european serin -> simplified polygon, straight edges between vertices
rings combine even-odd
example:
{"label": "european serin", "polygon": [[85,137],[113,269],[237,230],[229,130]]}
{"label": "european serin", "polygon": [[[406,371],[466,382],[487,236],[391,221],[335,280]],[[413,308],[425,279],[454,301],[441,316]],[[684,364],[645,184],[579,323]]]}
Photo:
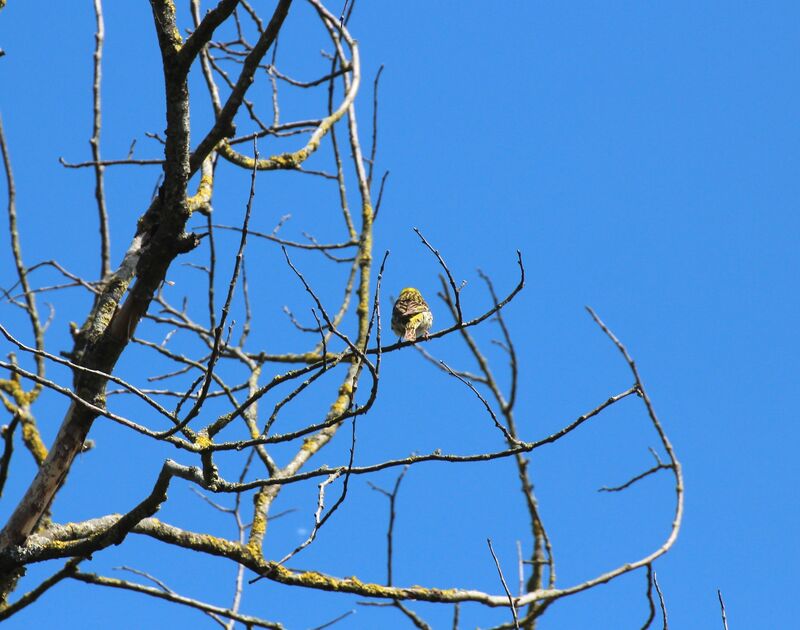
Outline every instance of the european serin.
{"label": "european serin", "polygon": [[391,324],[393,332],[406,341],[415,341],[419,335],[427,336],[433,322],[433,316],[429,307],[418,290],[414,288],[403,288],[393,308]]}

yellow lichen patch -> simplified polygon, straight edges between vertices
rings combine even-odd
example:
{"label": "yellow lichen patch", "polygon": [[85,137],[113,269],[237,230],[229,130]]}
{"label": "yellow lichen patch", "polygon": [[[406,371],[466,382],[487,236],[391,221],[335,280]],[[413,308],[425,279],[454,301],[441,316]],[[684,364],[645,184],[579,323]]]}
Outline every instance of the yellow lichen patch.
{"label": "yellow lichen patch", "polygon": [[183,40],[177,27],[176,22],[176,10],[172,0],[166,0],[164,3],[164,16],[167,20],[167,23],[171,23],[173,25],[169,34],[173,43],[173,47],[176,52],[179,51]]}
{"label": "yellow lichen patch", "polygon": [[356,576],[350,576],[346,578],[345,577],[345,581],[349,582],[357,586],[364,586],[365,584],[359,580]]}
{"label": "yellow lichen patch", "polygon": [[262,543],[266,530],[267,525],[266,510],[268,502],[268,496],[265,488],[262,488],[253,498],[254,511],[253,512],[253,518],[247,547],[251,554],[255,556],[260,556],[262,551]]}
{"label": "yellow lichen patch", "polygon": [[286,581],[292,578],[294,574],[283,566],[274,562],[270,562],[267,566],[268,568],[261,574],[267,575],[279,581]]}
{"label": "yellow lichen patch", "polygon": [[372,246],[372,236],[368,234],[364,236],[362,244],[362,250],[359,256],[359,264],[361,267],[365,267],[371,264],[372,260],[372,254],[371,256]]}
{"label": "yellow lichen patch", "polygon": [[[378,584],[370,583],[364,583],[355,576],[351,576],[343,579],[336,578],[312,571],[307,571],[300,574],[290,576],[302,585],[325,590],[355,592],[367,596],[384,597],[391,596],[391,589]],[[285,579],[289,576],[280,576]]]}
{"label": "yellow lichen patch", "polygon": [[311,454],[314,454],[318,449],[318,443],[315,436],[311,436],[304,439],[301,449],[302,450]]}
{"label": "yellow lichen patch", "polygon": [[213,189],[213,176],[210,174],[206,174],[202,176],[197,189],[197,193],[187,199],[187,207],[190,213],[191,213],[208,204],[210,201]]}
{"label": "yellow lichen patch", "polygon": [[218,154],[233,163],[248,169],[252,169],[254,165],[254,159],[244,155],[232,149],[227,140],[225,138],[218,147]]}
{"label": "yellow lichen patch", "polygon": [[[0,391],[3,391],[12,396],[17,405],[21,407],[27,406],[35,396],[28,392],[26,392],[22,387],[17,374],[16,377],[12,379],[0,379]],[[13,408],[9,410],[13,412]]]}
{"label": "yellow lichen patch", "polygon": [[328,590],[339,590],[339,581],[334,578],[312,571],[307,571],[294,577],[305,586],[321,588]]}
{"label": "yellow lichen patch", "polygon": [[67,540],[68,541],[56,540],[51,540],[43,547],[44,549],[57,550],[63,550],[75,545],[75,541]]}
{"label": "yellow lichen patch", "polygon": [[17,408],[8,398],[0,393],[0,401],[10,414],[16,414]]}
{"label": "yellow lichen patch", "polygon": [[217,148],[218,154],[227,160],[237,165],[247,169],[268,170],[287,170],[296,169],[306,160],[316,147],[310,146],[299,150],[295,152],[279,154],[263,159],[257,161],[250,157],[236,151],[231,147],[226,138],[220,142]]}
{"label": "yellow lichen patch", "polygon": [[352,380],[348,378],[340,387],[338,392],[339,394],[336,400],[332,405],[329,412],[328,417],[333,418],[340,416],[348,409],[353,392]]}
{"label": "yellow lichen patch", "polygon": [[208,550],[210,552],[222,556],[229,554],[235,550],[231,543],[223,538],[219,538],[210,534],[193,534],[189,539],[190,544],[194,544],[195,547]]}
{"label": "yellow lichen patch", "polygon": [[228,540],[208,534],[199,534],[194,536],[197,540],[198,546],[215,552],[219,555],[226,555],[231,553],[235,549]]}
{"label": "yellow lichen patch", "polygon": [[225,539],[208,534],[202,534],[186,532],[186,536],[182,537],[181,542],[184,546],[205,551],[214,555],[229,557],[235,554],[240,548],[233,543]]}
{"label": "yellow lichen patch", "polygon": [[88,331],[90,339],[97,339],[107,328],[116,312],[119,300],[127,287],[127,283],[110,282],[100,299],[96,310],[92,313],[84,326],[84,330]]}
{"label": "yellow lichen patch", "polygon": [[370,596],[383,597],[387,596],[387,589],[380,585],[372,583],[364,583],[353,576],[347,580],[352,586],[358,588],[359,592],[366,596]]}
{"label": "yellow lichen patch", "polygon": [[195,437],[194,444],[199,448],[203,450],[210,448],[213,444],[213,440],[208,436],[207,432],[201,430]]}
{"label": "yellow lichen patch", "polygon": [[[365,202],[362,207],[362,214],[369,227],[372,227],[372,220],[374,216],[374,211],[372,206],[369,202]],[[372,231],[365,231],[362,249],[367,253],[371,252],[372,248]]]}
{"label": "yellow lichen patch", "polygon": [[176,26],[171,32],[171,36],[174,42],[175,42],[174,46],[175,52],[179,51],[183,42],[180,32]]}
{"label": "yellow lichen patch", "polygon": [[33,456],[37,463],[41,465],[47,457],[48,451],[41,438],[37,427],[34,421],[30,418],[23,418],[22,423],[22,437],[23,441]]}
{"label": "yellow lichen patch", "polygon": [[285,169],[290,168],[294,168],[297,164],[294,154],[290,153],[286,153],[284,154],[278,155],[270,157],[268,161],[274,163],[276,168],[281,168]]}

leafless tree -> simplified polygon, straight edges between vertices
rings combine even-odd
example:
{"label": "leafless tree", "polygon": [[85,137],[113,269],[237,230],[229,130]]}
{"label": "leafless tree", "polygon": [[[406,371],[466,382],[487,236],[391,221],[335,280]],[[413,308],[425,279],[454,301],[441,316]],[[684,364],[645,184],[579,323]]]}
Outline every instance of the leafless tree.
{"label": "leafless tree", "polygon": [[[150,0],[163,70],[166,133],[152,136],[164,151],[155,159],[102,157],[101,74],[105,36],[101,0],[93,0],[96,14],[91,160],[77,163],[62,160],[63,167],[93,171],[100,236],[98,281],[80,276],[55,259],[28,264],[23,257],[10,147],[0,123],[0,139],[7,190],[7,210],[16,276],[2,288],[3,309],[22,309],[30,323],[27,331],[0,324],[7,359],[0,360],[0,396],[8,418],[1,435],[0,492],[9,484],[27,488],[0,532],[0,620],[13,616],[65,579],[132,591],[199,610],[223,626],[279,628],[281,623],[244,614],[246,594],[261,588],[260,579],[291,586],[360,596],[364,604],[397,608],[416,628],[430,627],[408,604],[418,600],[454,607],[456,628],[462,601],[508,609],[507,621],[497,628],[533,628],[552,603],[640,569],[646,572],[651,622],[656,614],[650,589],[653,562],[672,547],[682,522],[683,486],[680,465],[629,352],[590,308],[590,315],[627,362],[634,383],[543,438],[523,435],[516,414],[519,358],[503,312],[525,286],[525,269],[519,252],[510,287],[499,293],[490,277],[481,274],[491,307],[477,313],[446,263],[446,243],[431,244],[419,230],[421,252],[434,257],[442,272],[439,311],[450,319],[418,342],[386,340],[386,306],[381,280],[390,252],[374,252],[373,235],[388,173],[376,178],[377,123],[373,121],[368,150],[362,144],[354,98],[365,86],[358,45],[347,26],[354,2],[327,9],[319,0],[305,0],[327,35],[318,78],[299,80],[279,70],[278,35],[293,15],[293,0],[273,1],[271,15],[262,15],[245,0],[220,0],[208,11],[192,0],[184,13],[167,0]],[[640,559],[621,558],[619,565],[578,584],[558,585],[554,552],[536,499],[527,456],[537,449],[568,437],[573,431],[627,397],[638,398],[658,440],[654,466],[611,491],[620,491],[662,470],[674,477],[674,516],[667,537]],[[397,495],[405,472],[423,462],[441,462],[420,470],[423,475],[442,465],[473,466],[507,457],[518,471],[514,483],[529,516],[529,539],[520,543],[516,590],[488,540],[487,563],[496,562],[498,592],[483,592],[462,584],[395,585],[393,577],[393,536]],[[358,421],[374,411],[384,354],[415,351],[464,386],[464,396],[475,396],[505,446],[476,453],[402,453],[364,466],[353,463]],[[80,522],[62,523],[50,507],[89,441],[95,421],[116,423],[142,440],[175,447],[155,479],[142,479],[141,500],[124,513],[101,514]],[[348,485],[388,468],[399,472],[393,489],[371,486],[390,501],[386,582],[379,584],[293,567],[293,558],[316,540],[317,533],[348,500]],[[216,604],[184,596],[156,577],[132,566],[124,579],[85,571],[82,566],[112,545],[125,545],[131,534],[159,540],[166,554],[186,550],[237,566],[233,600]],[[282,219],[270,233],[249,228],[263,172],[280,170],[331,181],[345,237],[308,236],[304,242],[282,237]],[[254,248],[280,248],[284,267],[308,295],[308,315],[285,314],[308,342],[294,352],[274,352],[269,318],[252,318],[245,255]],[[142,212],[121,262],[113,266],[104,180],[107,169],[156,164],[163,172],[151,203]],[[318,484],[313,530],[301,544],[279,557],[265,544],[268,520],[274,517],[283,489],[295,484]],[[186,484],[235,524],[229,539],[204,532],[202,521],[189,530],[157,518],[173,484]],[[48,349],[44,336],[54,317],[40,313],[40,295],[69,289],[85,292],[92,304],[81,325],[72,325],[73,348],[64,354]],[[247,202],[240,219],[218,219],[212,208],[215,188],[231,169],[218,168],[224,162],[250,175]],[[36,410],[42,392],[54,392],[69,402],[58,434],[48,447],[40,436]],[[332,378],[338,383],[324,413],[291,430],[279,429],[284,412],[303,398],[324,399]],[[511,378],[498,379],[473,332],[478,326],[497,325]],[[435,339],[459,336],[479,368],[472,374],[435,358]],[[203,74],[207,94],[193,94],[195,108],[210,103],[215,119],[206,130],[190,124],[189,71],[197,66]],[[280,105],[283,89],[298,90],[318,108],[314,119],[286,119]],[[175,304],[168,281],[200,272],[204,281],[203,298]],[[314,459],[340,431],[350,443],[348,462],[336,467],[314,466]],[[34,457],[38,471],[31,480],[10,476],[17,443]],[[29,564],[59,563],[51,576],[35,586],[19,588]],[[122,379],[118,363],[131,351],[151,355],[146,367]],[[309,157],[325,153],[330,171],[307,169]],[[269,86],[271,103],[252,101],[253,85]],[[288,147],[285,152],[261,156],[258,142]],[[66,368],[73,375],[71,384],[48,374]],[[309,278],[327,277],[324,297]],[[338,280],[340,301],[332,306],[330,285]],[[312,275],[300,254],[316,255]],[[310,54],[318,55],[319,42],[303,42]],[[273,448],[292,454],[280,465]],[[377,110],[379,73],[371,84]],[[55,274],[61,279],[51,285],[37,280]],[[231,274],[220,273],[222,260],[232,263]],[[124,453],[124,444],[102,444],[106,448]],[[235,246],[218,236],[235,234]],[[351,189],[359,201],[351,208]]]}

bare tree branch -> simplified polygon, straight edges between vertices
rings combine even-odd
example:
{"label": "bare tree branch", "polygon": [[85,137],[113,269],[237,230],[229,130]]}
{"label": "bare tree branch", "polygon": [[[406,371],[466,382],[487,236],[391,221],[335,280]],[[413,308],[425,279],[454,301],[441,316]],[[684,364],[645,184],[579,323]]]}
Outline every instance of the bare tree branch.
{"label": "bare tree branch", "polygon": [[491,554],[494,561],[503,587],[508,599],[514,622],[514,626],[516,630],[519,630],[519,624],[515,602],[509,590],[501,569],[499,561],[492,547],[491,539],[487,538],[487,543]]}
{"label": "bare tree branch", "polygon": [[[0,324],[0,340],[21,355],[0,360],[0,403],[9,417],[0,437],[0,493],[22,495],[0,533],[0,619],[23,609],[64,578],[153,597],[197,611],[227,630],[237,626],[281,628],[278,622],[243,614],[249,574],[281,585],[360,597],[357,605],[397,609],[406,623],[423,630],[431,627],[411,601],[453,606],[453,628],[459,627],[462,601],[498,609],[504,621],[495,628],[532,630],[552,603],[646,567],[652,623],[655,613],[651,586],[658,590],[666,627],[666,610],[651,564],[673,547],[684,514],[682,469],[629,352],[590,308],[590,315],[624,357],[635,382],[548,433],[530,438],[535,427],[518,407],[521,360],[505,310],[524,288],[526,269],[517,250],[518,277],[499,295],[492,279],[479,270],[491,300],[488,308],[478,308],[442,255],[417,228],[413,229],[440,266],[441,298],[453,321],[414,344],[382,340],[382,283],[389,253],[375,259],[375,226],[389,172],[385,170],[376,188],[380,67],[372,84],[371,128],[364,139],[358,125],[357,98],[362,76],[359,46],[348,26],[356,2],[329,9],[319,0],[307,0],[310,10],[296,18],[318,22],[324,50],[308,36],[277,48],[292,0],[275,0],[268,20],[248,0],[213,0],[208,11],[196,0],[181,9],[168,0],[150,0],[163,80],[164,131],[125,130],[124,141],[146,134],[163,154],[154,159],[134,158],[135,140],[123,159],[102,159],[102,76],[115,70],[103,57],[106,30],[102,1],[93,0],[96,20],[93,64],[91,160],[75,163],[59,160],[66,168],[92,168],[100,228],[101,280],[82,278],[80,260],[23,263],[11,162],[1,122],[0,139],[8,193],[8,218],[16,273],[0,291],[0,306],[24,310],[33,334],[27,339],[13,318]],[[544,524],[527,454],[565,439],[619,402],[637,397],[644,403],[644,420],[658,435],[654,466],[603,492],[618,492],[664,469],[675,479],[675,511],[668,536],[635,559],[625,558],[576,584],[557,584],[554,544]],[[408,469],[435,475],[439,465],[477,465],[507,458],[527,513],[526,536],[516,538],[518,593],[512,594],[490,540],[486,539],[503,587],[492,593],[466,587],[468,576],[449,585],[430,585],[417,562],[411,587],[395,583],[409,568],[408,554],[397,554],[398,492]],[[381,370],[387,355],[411,346],[442,373],[460,380],[481,403],[503,441],[499,448],[459,452],[444,433],[442,447],[422,454],[388,443],[386,455],[355,454],[357,427],[378,412],[387,384]],[[55,499],[81,453],[94,446],[89,434],[97,418],[109,419],[155,452],[165,444],[177,448],[175,459],[164,459],[156,480],[143,478],[139,502],[123,513],[106,513],[71,524],[53,521],[62,511]],[[356,496],[356,484],[362,480],[389,500],[385,584],[290,565],[302,550],[328,542],[318,532]],[[77,569],[78,563],[118,545],[124,554],[131,536],[146,536],[168,552],[184,549],[235,568],[224,594],[228,607],[182,595],[157,576],[125,566],[140,579],[116,579]],[[133,236],[117,267],[111,265],[109,226],[112,218],[104,187],[105,167],[161,165],[159,181],[132,229]],[[295,171],[322,179],[305,181],[331,197],[332,206],[300,191],[290,212],[255,200],[256,171]],[[45,347],[44,334],[51,322],[60,323],[64,301],[51,306],[44,322],[36,309],[37,293],[57,300],[74,286],[89,306],[81,323],[68,325],[74,343],[68,352]],[[167,503],[167,490],[186,487],[223,518],[227,531],[207,531],[203,520],[180,527],[155,517]],[[55,439],[46,446],[39,435],[34,405],[44,390],[68,406]],[[299,508],[313,514],[313,530],[301,543],[281,541],[270,521]],[[249,194],[240,224],[228,217],[229,173],[249,170]],[[8,605],[29,565],[54,560],[67,563],[49,578]],[[453,335],[476,363],[463,369],[437,358],[450,344],[425,345]],[[31,452],[38,470],[32,480],[17,478],[13,459],[18,439]],[[288,52],[311,51],[318,65],[316,73],[297,77]],[[350,420],[349,453],[333,460],[321,458]],[[494,322],[502,370],[482,348],[486,320]],[[316,501],[297,508],[291,486],[317,484]],[[202,100],[190,99],[189,76],[196,68],[204,78]],[[376,472],[399,468],[390,490],[375,486]],[[328,611],[320,628],[333,626],[354,613]],[[306,291],[296,295],[278,288],[288,274]],[[203,106],[213,118],[206,126],[188,117]],[[255,141],[261,137],[278,147],[262,158]],[[315,211],[341,216],[332,229]],[[113,441],[99,445],[115,456],[121,445]],[[278,186],[281,176],[263,174]]]}
{"label": "bare tree branch", "polygon": [[104,186],[104,166],[101,162],[100,137],[102,122],[101,103],[102,58],[105,33],[102,5],[102,0],[94,0],[94,8],[96,20],[95,49],[93,57],[94,63],[93,98],[93,132],[90,141],[95,174],[95,198],[97,203],[99,219],[101,242],[101,258],[100,279],[105,278],[110,272],[110,238]]}

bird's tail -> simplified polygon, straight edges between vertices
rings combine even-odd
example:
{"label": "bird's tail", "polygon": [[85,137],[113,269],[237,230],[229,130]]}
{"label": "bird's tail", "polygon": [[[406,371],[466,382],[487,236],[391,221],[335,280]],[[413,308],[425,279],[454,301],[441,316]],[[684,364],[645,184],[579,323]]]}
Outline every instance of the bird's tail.
{"label": "bird's tail", "polygon": [[423,321],[423,314],[419,313],[409,318],[408,322],[406,324],[404,336],[404,340],[414,342],[417,340],[417,331],[420,325]]}

